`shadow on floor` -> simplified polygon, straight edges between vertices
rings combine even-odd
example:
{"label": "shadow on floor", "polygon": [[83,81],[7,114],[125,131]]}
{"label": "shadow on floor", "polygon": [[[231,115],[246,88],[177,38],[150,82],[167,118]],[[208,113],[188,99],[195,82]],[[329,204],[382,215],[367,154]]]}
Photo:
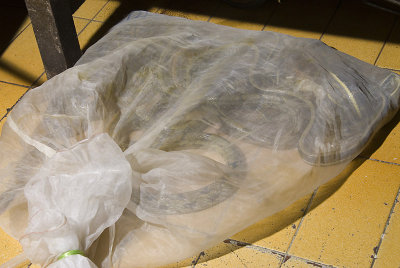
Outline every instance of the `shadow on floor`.
{"label": "shadow on floor", "polygon": [[[394,26],[397,16],[391,13],[377,9],[367,5],[360,0],[327,0],[323,1],[311,0],[285,0],[280,3],[274,0],[269,0],[261,7],[250,9],[241,9],[229,6],[226,2],[222,1],[208,0],[147,0],[130,1],[122,0],[112,0],[119,3],[119,7],[113,13],[104,23],[97,33],[92,38],[89,43],[84,49],[85,50],[100,38],[113,26],[123,19],[126,15],[135,10],[147,10],[152,7],[159,8],[161,11],[165,9],[181,12],[188,12],[204,16],[211,16],[228,20],[234,20],[264,25],[276,27],[295,29],[303,31],[314,32],[328,31],[330,34],[342,36],[349,36],[362,39],[384,41],[390,38],[389,34]],[[391,42],[400,43],[400,38],[391,37]],[[381,31],[383,27],[386,31]],[[333,24],[335,27],[330,28]]]}
{"label": "shadow on floor", "polygon": [[22,29],[25,20],[26,20],[28,15],[23,0],[8,1],[0,0],[0,23],[1,27],[0,44],[0,57],[9,45],[15,38]]}
{"label": "shadow on floor", "polygon": [[[245,243],[232,243],[229,239],[223,242],[230,245],[225,247],[218,245],[211,250],[210,249],[211,254],[207,254],[201,253],[201,258],[197,259],[198,263],[204,262],[221,257],[232,252],[232,248],[237,249],[264,239],[272,235],[289,226],[296,228],[298,227],[294,225],[295,222],[317,207],[337,191],[341,188],[341,187],[357,168],[361,166],[366,161],[368,161],[368,157],[382,145],[388,135],[396,126],[400,121],[400,110],[394,116],[392,120],[378,131],[371,140],[368,146],[366,147],[361,155],[355,159],[337,176],[328,182],[329,187],[324,187],[323,193],[319,193],[318,198],[313,198],[311,205],[307,202],[311,196],[306,197],[297,201],[285,209],[263,220],[233,236],[232,239]],[[190,260],[186,260],[183,265],[190,265]],[[278,252],[274,253],[283,257],[285,257]],[[310,209],[306,210],[308,205]]]}

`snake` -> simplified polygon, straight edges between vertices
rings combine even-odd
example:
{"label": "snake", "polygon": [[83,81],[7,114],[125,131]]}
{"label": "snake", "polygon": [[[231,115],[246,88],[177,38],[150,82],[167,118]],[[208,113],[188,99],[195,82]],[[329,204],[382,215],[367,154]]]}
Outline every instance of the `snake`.
{"label": "snake", "polygon": [[170,215],[194,213],[200,211],[210,208],[232,197],[239,188],[236,186],[243,182],[245,177],[246,161],[244,154],[237,146],[224,138],[211,133],[193,131],[195,128],[188,127],[180,130],[173,130],[174,133],[169,132],[165,136],[161,133],[159,141],[152,145],[152,148],[156,148],[165,151],[171,151],[207,148],[208,151],[213,151],[223,157],[225,164],[233,170],[229,175],[225,174],[213,182],[196,190],[173,194],[161,195],[163,196],[140,193],[140,206],[147,211],[155,214]]}
{"label": "snake", "polygon": [[[229,140],[218,135],[206,132],[207,125],[194,120],[184,120],[178,124],[163,131],[152,147],[166,151],[206,148],[218,153],[224,158],[227,165],[234,170],[246,171],[245,155],[231,140],[243,139],[258,146],[269,148],[275,150],[284,150],[297,149],[300,155],[306,163],[313,165],[331,165],[347,160],[362,148],[371,136],[371,132],[366,132],[355,144],[351,144],[348,148],[334,147],[326,151],[318,152],[312,143],[316,137],[312,132],[321,124],[316,113],[315,103],[312,99],[314,92],[296,92],[292,89],[278,86],[279,81],[267,83],[267,86],[258,83],[254,76],[254,69],[260,57],[259,49],[253,44],[246,43],[242,44],[231,43],[223,46],[198,50],[187,48],[171,53],[171,49],[166,49],[160,56],[161,62],[170,62],[171,66],[167,68],[159,66],[153,70],[153,76],[159,78],[160,86],[154,93],[159,96],[157,105],[150,105],[147,110],[150,120],[163,113],[190,85],[196,78],[194,68],[201,70],[198,64],[214,57],[218,58],[219,53],[236,53],[242,49],[252,52],[248,59],[250,68],[247,75],[248,79],[244,81],[235,80],[232,84],[233,94],[225,94],[225,91],[213,87],[195,109],[203,111],[204,121],[221,126],[219,131],[225,133]],[[238,189],[230,183],[228,178],[222,176],[219,180],[197,190],[174,194],[162,195],[150,195],[140,196],[140,205],[146,210],[153,213],[167,215],[192,213],[206,209],[226,200],[235,193]],[[330,73],[326,75],[342,89],[341,94],[348,99],[356,114],[361,115],[359,105],[351,90],[346,85],[336,74]],[[343,104],[334,102],[335,98],[328,92],[326,98],[339,107]],[[246,180],[245,172],[233,180]],[[244,92],[234,86],[236,82],[245,87]],[[305,73],[299,75],[299,85]],[[212,72],[212,66],[202,66],[207,68]],[[266,55],[263,60],[268,59],[272,55]],[[386,107],[384,101],[379,109]],[[279,73],[275,78],[279,80]],[[376,117],[373,122],[379,121]]]}

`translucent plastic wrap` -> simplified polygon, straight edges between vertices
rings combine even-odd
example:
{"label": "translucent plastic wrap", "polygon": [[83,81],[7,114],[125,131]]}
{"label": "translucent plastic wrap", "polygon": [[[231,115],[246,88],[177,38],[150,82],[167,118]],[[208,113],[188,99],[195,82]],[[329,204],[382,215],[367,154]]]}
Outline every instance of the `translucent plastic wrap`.
{"label": "translucent plastic wrap", "polygon": [[[194,255],[252,224],[284,208],[335,176],[362,151],[374,133],[393,116],[399,105],[400,79],[398,75],[363,62],[329,47],[317,40],[297,38],[277,33],[249,31],[143,12],[134,12],[86,52],[77,65],[27,93],[7,118],[0,141],[0,223],[5,230],[21,242],[25,254],[32,262],[51,267],[150,267],[170,263]],[[69,250],[82,250],[86,255],[64,256]]]}

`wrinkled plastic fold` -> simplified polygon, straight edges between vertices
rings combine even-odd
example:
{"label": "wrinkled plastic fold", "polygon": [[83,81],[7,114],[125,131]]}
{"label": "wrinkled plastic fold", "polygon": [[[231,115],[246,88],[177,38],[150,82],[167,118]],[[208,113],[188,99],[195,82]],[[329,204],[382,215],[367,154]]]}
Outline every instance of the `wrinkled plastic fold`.
{"label": "wrinkled plastic fold", "polygon": [[[330,47],[317,40],[297,38],[277,33],[240,30],[204,22],[197,22],[139,11],[134,12],[88,49],[76,65],[27,93],[7,117],[0,140],[0,225],[11,235],[20,240],[27,258],[46,267],[151,267],[171,263],[197,254],[252,224],[283,209],[341,172],[345,166],[361,152],[379,128],[391,119],[399,107],[400,85],[399,75],[363,62]],[[85,252],[59,259],[62,254],[72,250]]]}

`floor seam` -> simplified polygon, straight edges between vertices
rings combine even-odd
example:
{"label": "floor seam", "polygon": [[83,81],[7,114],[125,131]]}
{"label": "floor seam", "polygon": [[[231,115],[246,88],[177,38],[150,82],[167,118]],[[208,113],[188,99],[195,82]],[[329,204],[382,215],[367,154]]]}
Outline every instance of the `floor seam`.
{"label": "floor seam", "polygon": [[291,241],[285,253],[284,257],[281,261],[279,267],[279,268],[287,261],[287,257],[296,237],[301,227],[303,222],[306,215],[309,211],[311,207],[313,201],[316,195],[319,188],[319,187],[315,189],[309,201],[301,219],[291,240]]}
{"label": "floor seam", "polygon": [[29,22],[18,34],[11,39],[7,45],[7,47],[11,45],[26,29],[31,25],[31,22]]}
{"label": "floor seam", "polygon": [[386,38],[385,39],[383,44],[378,54],[376,59],[375,60],[373,65],[375,65],[375,67],[383,50],[386,45],[387,42],[390,38],[391,37],[396,25],[398,21],[398,18],[395,18],[393,23],[392,24],[391,28]]}
{"label": "floor seam", "polygon": [[22,87],[26,88],[30,88],[30,86],[24,85],[19,84],[5,81],[1,80],[0,79],[0,83],[3,83],[13,85]]}
{"label": "floor seam", "polygon": [[86,20],[90,21],[91,19],[86,18],[73,15],[72,17],[75,18]]}
{"label": "floor seam", "polygon": [[204,256],[205,256],[205,254],[203,250],[202,252],[200,252],[196,259],[192,261],[192,266],[190,267],[194,268],[195,268],[195,267],[198,263],[201,257]]}
{"label": "floor seam", "polygon": [[211,13],[207,21],[208,22],[210,22],[213,17],[216,13],[220,7],[221,5],[221,1],[218,1],[218,2],[214,8],[214,9]]}
{"label": "floor seam", "polygon": [[[269,22],[270,22],[278,7],[278,5],[274,5],[276,6],[273,6],[273,11],[272,9],[271,13],[264,24],[262,29],[260,30],[263,31],[266,29],[266,28]],[[271,5],[273,4],[268,4]]]}
{"label": "floor seam", "polygon": [[104,21],[94,20],[96,19],[90,19],[86,18],[73,15],[73,18],[76,18],[86,20],[100,23],[104,23]]}
{"label": "floor seam", "polygon": [[390,224],[390,222],[391,218],[394,213],[394,210],[397,204],[398,202],[399,204],[400,192],[400,186],[397,193],[397,194],[393,203],[387,219],[386,222],[384,229],[380,238],[380,240],[377,246],[377,247],[374,248],[374,255],[371,256],[372,258],[373,259],[370,267],[372,268],[374,265],[377,258],[378,253],[381,246],[386,233],[387,229]]}
{"label": "floor seam", "polygon": [[[224,241],[225,243],[229,243],[234,245],[256,250],[263,253],[267,253],[271,254],[278,255],[282,258],[285,258],[285,252],[268,248],[255,245],[252,244],[239,241],[237,240],[229,239]],[[335,266],[316,261],[290,254],[287,254],[287,260],[291,259],[291,258],[302,261],[317,267],[327,267],[331,268],[335,267]]]}
{"label": "floor seam", "polygon": [[387,161],[376,159],[367,157],[360,155],[359,156],[359,157],[369,160],[382,163],[387,164],[393,165],[400,166],[400,164],[398,163]]}
{"label": "floor seam", "polygon": [[388,70],[393,71],[399,71],[400,73],[400,69],[396,69],[392,68],[380,67],[378,64],[377,67]]}
{"label": "floor seam", "polygon": [[328,21],[319,39],[319,40],[323,40],[322,39],[324,35],[327,31],[333,20],[342,3],[342,2],[343,1],[339,0],[337,5],[334,11]]}
{"label": "floor seam", "polygon": [[45,73],[45,71],[43,71],[39,77],[35,80],[19,98],[9,109],[8,107],[6,111],[6,115],[5,113],[1,119],[0,117],[0,122],[4,119],[5,119],[15,106],[25,95],[30,89],[34,88],[34,86],[40,79]]}
{"label": "floor seam", "polygon": [[104,8],[110,1],[111,0],[108,0],[94,15],[78,34],[78,36],[87,28],[90,23],[94,21],[104,23],[101,21],[97,21],[94,19]]}

